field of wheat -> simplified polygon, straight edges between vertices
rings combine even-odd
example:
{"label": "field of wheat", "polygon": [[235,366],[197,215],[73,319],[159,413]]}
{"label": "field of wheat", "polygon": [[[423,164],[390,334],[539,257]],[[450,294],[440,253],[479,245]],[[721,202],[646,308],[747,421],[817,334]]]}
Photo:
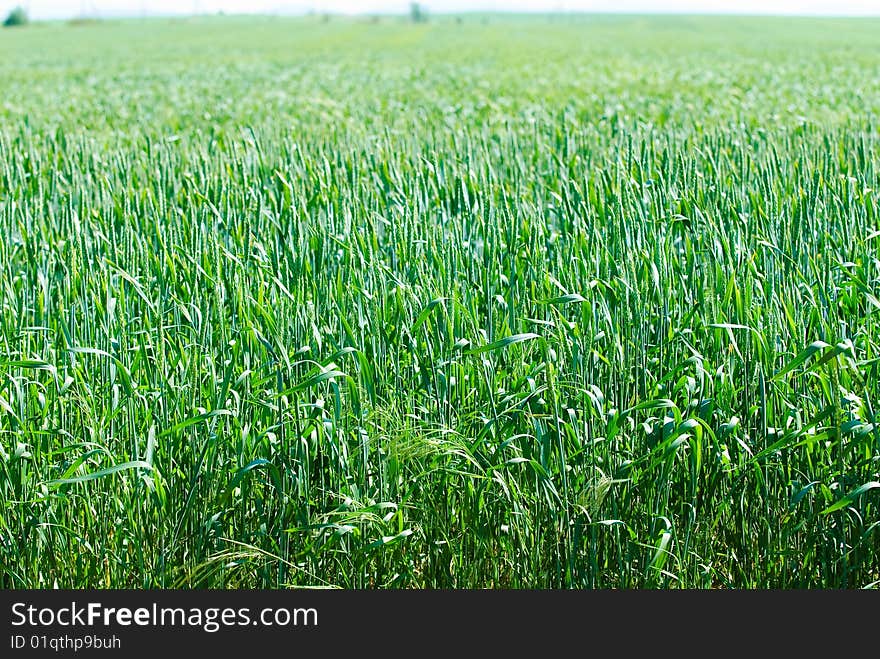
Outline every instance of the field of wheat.
{"label": "field of wheat", "polygon": [[37,24],[0,31],[0,587],[688,588],[877,587],[880,582],[880,201],[880,20],[468,15],[412,24],[401,18],[215,18]]}

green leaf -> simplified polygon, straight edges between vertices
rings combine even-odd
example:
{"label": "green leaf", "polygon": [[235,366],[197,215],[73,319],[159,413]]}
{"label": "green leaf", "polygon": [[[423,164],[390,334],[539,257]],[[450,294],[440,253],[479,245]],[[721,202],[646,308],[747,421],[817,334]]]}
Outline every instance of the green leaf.
{"label": "green leaf", "polygon": [[[795,358],[782,369],[773,376],[772,380],[778,380],[788,373],[800,366],[810,359],[815,354],[822,352],[831,347],[830,345],[820,340],[816,340],[798,354]],[[833,350],[830,356],[826,355],[820,363],[823,363],[832,357],[844,352],[845,348],[839,343]]]}
{"label": "green leaf", "polygon": [[282,489],[280,473],[275,465],[268,460],[263,458],[259,458],[253,460],[248,464],[237,471],[224,492],[223,501],[226,502],[230,499],[233,491],[246,475],[255,469],[263,467],[267,469],[274,485],[277,490],[281,493]]}
{"label": "green leaf", "polygon": [[529,340],[541,338],[538,334],[530,333],[522,333],[503,338],[487,345],[471,349],[466,351],[467,354],[475,354],[499,350],[511,345]]}
{"label": "green leaf", "polygon": [[542,304],[553,305],[562,305],[585,302],[586,300],[583,296],[578,293],[570,293],[570,294],[559,296],[543,301]]}
{"label": "green leaf", "polygon": [[334,378],[344,378],[348,376],[339,370],[332,369],[320,372],[308,378],[302,382],[287,390],[283,393],[292,393],[304,390],[310,388],[327,380]]}
{"label": "green leaf", "polygon": [[131,461],[84,475],[80,476],[57,479],[48,482],[48,486],[57,487],[61,485],[85,482],[95,480],[119,472],[132,469],[144,469],[153,470],[152,466],[148,463],[143,461]]}
{"label": "green leaf", "polygon": [[35,370],[47,370],[55,372],[57,368],[53,365],[43,361],[37,360],[16,360],[12,361],[4,361],[0,362],[0,366]]}
{"label": "green leaf", "polygon": [[407,529],[393,536],[385,536],[371,543],[367,547],[367,549],[374,549],[398,543],[414,533],[411,529]]}
{"label": "green leaf", "polygon": [[445,297],[440,297],[430,301],[425,308],[421,311],[413,325],[411,331],[414,335],[421,325],[425,323],[431,312],[438,306],[443,304],[447,298]]}
{"label": "green leaf", "polygon": [[846,507],[853,503],[861,494],[873,489],[880,488],[880,482],[875,481],[871,481],[860,486],[832,505],[822,511],[821,514],[826,515]]}
{"label": "green leaf", "polygon": [[232,416],[232,412],[224,409],[220,409],[200,414],[178,423],[159,434],[159,437],[164,437],[180,431],[186,428],[208,420],[218,416]]}

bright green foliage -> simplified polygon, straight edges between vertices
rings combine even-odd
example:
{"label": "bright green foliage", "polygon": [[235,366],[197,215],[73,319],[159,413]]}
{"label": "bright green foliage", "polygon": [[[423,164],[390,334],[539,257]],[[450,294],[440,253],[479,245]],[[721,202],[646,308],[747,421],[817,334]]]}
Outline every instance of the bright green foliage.
{"label": "bright green foliage", "polygon": [[880,21],[469,16],[417,24],[400,19],[213,19],[54,25],[0,37],[0,587],[681,587],[868,587],[880,583],[880,432],[874,415],[880,393],[880,132]]}

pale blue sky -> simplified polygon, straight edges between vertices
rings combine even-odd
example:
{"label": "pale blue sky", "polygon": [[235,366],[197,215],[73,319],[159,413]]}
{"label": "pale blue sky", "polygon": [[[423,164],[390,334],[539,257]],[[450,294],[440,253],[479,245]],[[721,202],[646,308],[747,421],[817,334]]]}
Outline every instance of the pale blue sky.
{"label": "pale blue sky", "polygon": [[[558,10],[581,11],[659,12],[842,15],[880,15],[880,0],[545,0],[425,0],[421,3],[433,12],[476,10],[511,11],[545,11]],[[294,14],[311,10],[353,14],[378,12],[387,13],[407,12],[410,1],[390,0],[0,0],[0,15],[18,4],[25,6],[33,18],[62,18],[85,15],[94,16],[166,14],[185,14],[223,11],[227,13],[271,13]]]}

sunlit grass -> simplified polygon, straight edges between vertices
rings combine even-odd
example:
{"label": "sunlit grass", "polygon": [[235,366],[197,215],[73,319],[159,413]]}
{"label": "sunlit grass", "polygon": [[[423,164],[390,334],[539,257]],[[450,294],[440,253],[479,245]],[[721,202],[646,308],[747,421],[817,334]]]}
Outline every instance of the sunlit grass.
{"label": "sunlit grass", "polygon": [[400,21],[221,19],[29,26],[0,37],[0,587],[24,587],[876,587],[880,579],[880,433],[875,420],[880,358],[880,219],[878,22],[812,20],[474,17],[413,26]]}

